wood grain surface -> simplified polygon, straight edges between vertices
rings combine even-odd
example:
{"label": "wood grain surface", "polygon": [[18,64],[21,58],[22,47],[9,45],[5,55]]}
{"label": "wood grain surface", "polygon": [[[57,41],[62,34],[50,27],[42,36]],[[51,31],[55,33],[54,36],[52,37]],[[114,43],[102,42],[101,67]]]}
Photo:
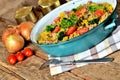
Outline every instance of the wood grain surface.
{"label": "wood grain surface", "polygon": [[[34,55],[28,58],[21,62],[18,62],[18,63],[14,65],[10,65],[7,60],[7,58],[9,54],[5,46],[0,39],[0,80],[119,80],[120,78],[120,51],[117,51],[107,57],[113,57],[115,60],[112,62],[105,64],[92,64],[81,67],[71,70],[67,72],[66,72],[53,76],[50,75],[50,72],[48,67],[44,69],[40,70],[39,69],[39,68],[41,65],[42,64],[48,60],[48,56],[41,49],[30,42],[27,42],[25,46],[25,47],[29,47],[33,49],[34,51]],[[0,38],[3,32],[8,26],[9,25],[16,25],[16,22],[14,18],[15,12],[17,9],[25,5],[37,5],[37,1],[39,0],[4,0],[0,0],[0,10],[1,8],[0,17]],[[118,5],[117,9],[117,13],[120,18],[120,5]],[[120,0],[116,0],[118,1],[118,4],[120,4]]]}

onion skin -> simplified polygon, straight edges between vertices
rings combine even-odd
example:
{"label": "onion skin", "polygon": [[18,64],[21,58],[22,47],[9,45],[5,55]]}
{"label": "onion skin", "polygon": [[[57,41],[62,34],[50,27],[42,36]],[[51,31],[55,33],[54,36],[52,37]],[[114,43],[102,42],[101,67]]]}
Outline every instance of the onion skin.
{"label": "onion skin", "polygon": [[22,36],[21,36],[17,34],[12,34],[8,35],[5,41],[5,45],[8,51],[8,52],[13,53],[14,53],[20,50],[24,47],[25,42]]}
{"label": "onion skin", "polygon": [[26,39],[24,40],[30,41],[30,35],[31,31],[34,26],[34,23],[32,22],[22,22],[18,27],[22,36]]}
{"label": "onion skin", "polygon": [[2,42],[5,44],[6,37],[11,34],[20,34],[20,32],[17,27],[18,26],[13,26],[11,27],[10,27],[4,30],[4,32],[2,34]]}

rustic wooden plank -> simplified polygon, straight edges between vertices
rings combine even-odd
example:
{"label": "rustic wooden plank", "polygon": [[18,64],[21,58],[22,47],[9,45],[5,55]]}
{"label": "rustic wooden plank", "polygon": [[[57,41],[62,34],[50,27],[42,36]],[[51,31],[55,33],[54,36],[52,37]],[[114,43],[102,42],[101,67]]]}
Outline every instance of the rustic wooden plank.
{"label": "rustic wooden plank", "polygon": [[48,60],[48,57],[46,53],[45,53],[41,50],[37,52],[36,55],[37,56],[45,60]]}
{"label": "rustic wooden plank", "polygon": [[[120,70],[117,68],[119,67],[113,66],[115,63],[111,63],[109,64],[103,64],[89,65],[76,69],[72,70],[71,72],[81,77],[82,76],[78,74],[81,74],[85,76],[89,77],[89,80],[119,80],[120,78]],[[116,64],[116,65],[120,67],[120,66]]]}
{"label": "rustic wooden plank", "polygon": [[[0,62],[0,65],[4,66],[4,67],[13,72],[17,75],[18,75],[26,80],[40,80],[38,79],[43,80],[50,80],[51,78],[49,71],[49,67],[46,71],[45,69],[43,70],[39,70],[40,65],[44,62],[46,62],[38,57],[34,56],[33,56],[28,58],[22,62],[16,63],[18,64],[13,65],[7,64],[9,63]],[[46,74],[43,74],[44,73]]]}
{"label": "rustic wooden plank", "polygon": [[[0,68],[1,72],[0,73],[5,73],[5,75],[1,75],[3,74],[0,75],[4,77],[6,75],[11,75],[8,77],[12,76],[13,76],[19,79],[20,80],[24,80],[24,78],[23,78],[11,71],[5,67],[0,65]],[[8,79],[9,79],[10,78],[8,78]]]}
{"label": "rustic wooden plank", "polygon": [[113,57],[114,58],[114,62],[119,63],[120,63],[120,58],[119,54],[120,56],[120,51],[116,51],[118,52],[114,52],[113,54],[109,55],[109,57]]}
{"label": "rustic wooden plank", "polygon": [[9,25],[13,25],[13,23],[12,23],[8,20],[4,19],[0,17],[0,40],[1,42],[1,37],[3,32],[8,26]]}
{"label": "rustic wooden plank", "polygon": [[[83,80],[81,78],[85,78],[85,79],[90,80],[90,79],[95,80],[119,80],[120,73],[119,69],[120,70],[119,66],[120,67],[119,63],[120,59],[118,55],[120,54],[113,55],[109,57],[114,57],[115,59],[116,60],[112,63],[104,65],[105,64],[99,64],[89,65],[76,69],[72,70],[71,73],[67,72],[54,76],[55,77],[50,76],[49,68],[44,68],[46,69],[40,70],[38,69],[41,64],[45,62],[45,61],[44,60],[47,60],[48,60],[48,58],[46,54],[40,49],[35,47],[36,46],[28,46],[26,47],[31,47],[36,51],[35,54],[36,55],[40,57],[39,59],[38,57],[34,56],[33,56],[29,58],[28,58],[24,61],[16,64],[16,65],[13,66],[13,65],[8,64],[7,59],[7,55],[9,54],[6,50],[5,45],[4,47],[3,43],[0,43],[0,52],[1,50],[0,57],[0,65],[4,66],[5,68],[9,69],[6,73],[6,70],[0,70],[1,71],[3,71],[4,75],[6,75],[4,74],[11,75],[8,77],[7,75],[7,79],[5,76],[5,79],[3,78],[5,80],[10,79],[8,78],[14,77],[14,76],[10,74],[8,74],[9,72],[9,70],[17,75],[19,75],[21,77],[25,78],[27,80],[33,80],[31,79],[36,80]],[[6,12],[5,13],[7,14],[2,14],[2,16],[12,21],[14,21],[14,16],[15,9],[19,8],[14,6],[6,9],[10,10]],[[120,7],[117,11],[119,14],[120,10]],[[0,30],[0,35],[3,30],[1,29]],[[0,28],[3,27],[5,29],[4,27],[0,25]],[[30,1],[26,0],[25,1],[28,1],[28,2]],[[40,58],[41,58],[43,58],[41,60]],[[22,5],[19,3],[18,4]],[[24,4],[26,3],[23,3],[22,4]],[[3,0],[5,1],[7,0]],[[18,0],[14,0],[16,1]],[[24,2],[24,0],[23,0],[23,2]],[[14,10],[12,10],[13,8]],[[6,25],[5,23],[4,25]],[[76,77],[77,75],[78,77]],[[80,79],[79,77],[80,77],[81,77]],[[16,78],[12,78],[14,79]],[[28,4],[29,6],[29,3]],[[11,10],[13,11],[10,11]],[[74,74],[71,74],[72,73]]]}
{"label": "rustic wooden plank", "polygon": [[71,72],[76,75],[82,78],[84,78],[90,80],[119,80],[120,78],[120,57],[117,55],[120,55],[120,51],[118,51],[110,55],[109,56],[109,57],[113,57],[115,60],[112,62],[105,64],[94,64],[88,65],[75,69],[74,68]]}
{"label": "rustic wooden plank", "polygon": [[[0,18],[0,26],[4,28],[6,28],[8,24],[9,25],[15,25],[15,23],[14,23],[9,20],[5,19],[1,17]],[[1,28],[1,30],[2,30],[2,29]]]}
{"label": "rustic wooden plank", "polygon": [[72,73],[77,76],[86,80],[92,80],[90,76],[89,78],[88,75],[82,74],[79,69],[73,69],[75,70],[71,70],[71,74]]}
{"label": "rustic wooden plank", "polygon": [[34,48],[34,51],[37,51],[35,52],[36,54],[35,55],[45,60],[48,60],[48,56],[44,51],[40,49],[41,48],[37,46],[33,44],[32,44]]}
{"label": "rustic wooden plank", "polygon": [[56,76],[54,76],[54,80],[85,80],[81,78],[77,76],[76,76],[69,72],[65,72],[62,74],[60,74]]}
{"label": "rustic wooden plank", "polygon": [[41,48],[31,43],[28,44],[30,45],[26,46],[31,48],[35,51],[35,55],[45,60],[48,60],[48,56],[44,51],[40,49]]}
{"label": "rustic wooden plank", "polygon": [[76,76],[75,76],[72,74],[68,72],[67,73],[63,73],[59,75],[54,76],[54,77],[50,75],[50,73],[49,68],[44,68],[46,69],[39,70],[39,68],[45,61],[39,58],[40,57],[33,56],[28,58],[22,62],[20,62],[14,65],[11,65],[6,63],[2,63],[0,64],[13,72],[17,75],[18,75],[26,80],[67,80],[65,79],[72,80],[77,80],[75,79],[80,80],[84,80],[80,78]]}
{"label": "rustic wooden plank", "polygon": [[[17,69],[14,69],[13,72],[15,72],[15,73],[20,75],[22,77],[28,80],[40,80],[38,79],[45,80],[49,80],[51,77],[48,69],[47,72],[45,71],[47,70],[39,70],[40,65],[45,62],[45,61],[35,56],[31,56],[33,57],[28,58],[22,62],[15,65]],[[42,75],[44,74],[43,73],[48,73],[46,74]]]}
{"label": "rustic wooden plank", "polygon": [[5,71],[1,69],[0,70],[0,80],[26,80],[22,78],[14,75],[15,74],[8,73]]}

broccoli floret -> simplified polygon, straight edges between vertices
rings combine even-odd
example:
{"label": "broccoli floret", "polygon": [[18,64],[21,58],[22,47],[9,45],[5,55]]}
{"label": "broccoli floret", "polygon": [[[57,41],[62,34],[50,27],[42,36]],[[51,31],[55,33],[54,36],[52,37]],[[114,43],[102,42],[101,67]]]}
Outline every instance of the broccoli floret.
{"label": "broccoli floret", "polygon": [[77,16],[74,14],[73,14],[69,17],[71,18],[63,18],[60,24],[60,27],[66,29],[70,27],[75,25],[77,22]]}
{"label": "broccoli floret", "polygon": [[65,35],[66,34],[62,31],[58,33],[58,40],[62,40]]}
{"label": "broccoli floret", "polygon": [[54,30],[55,26],[56,25],[47,25],[46,28],[47,33],[48,32]]}
{"label": "broccoli floret", "polygon": [[77,16],[74,14],[72,14],[70,18],[71,23],[70,26],[74,26],[77,22]]}
{"label": "broccoli floret", "polygon": [[88,6],[87,7],[89,11],[93,13],[94,12],[99,9],[105,10],[104,9],[106,8],[95,3],[93,3]]}

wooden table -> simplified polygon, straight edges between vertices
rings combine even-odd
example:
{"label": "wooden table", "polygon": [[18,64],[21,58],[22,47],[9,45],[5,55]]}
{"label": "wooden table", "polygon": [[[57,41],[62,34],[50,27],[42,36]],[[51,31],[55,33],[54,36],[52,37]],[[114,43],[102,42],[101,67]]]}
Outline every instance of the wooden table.
{"label": "wooden table", "polygon": [[[88,65],[65,72],[58,75],[52,76],[50,74],[49,68],[46,68],[42,70],[39,70],[40,65],[46,61],[48,60],[48,58],[46,54],[39,48],[30,42],[28,43],[27,44],[25,47],[29,47],[33,49],[35,51],[35,55],[32,56],[28,58],[21,62],[18,62],[18,63],[14,65],[10,65],[7,61],[7,57],[9,54],[6,49],[4,45],[0,38],[0,75],[0,80],[119,80],[120,78],[120,51],[114,52],[113,54],[109,55],[109,57],[113,57],[115,60],[112,62],[105,64],[92,64]],[[24,5],[37,5],[37,0],[19,0],[21,1],[15,0],[1,0],[0,3],[0,10],[1,8],[2,12],[0,12],[0,20],[0,37],[1,38],[2,33],[7,26],[7,25],[11,24],[15,24],[16,23],[14,19],[14,15],[16,10],[20,7]],[[120,0],[118,0],[118,3],[117,12],[120,18]],[[1,4],[4,3],[6,4]],[[11,5],[13,6],[10,6]]]}

